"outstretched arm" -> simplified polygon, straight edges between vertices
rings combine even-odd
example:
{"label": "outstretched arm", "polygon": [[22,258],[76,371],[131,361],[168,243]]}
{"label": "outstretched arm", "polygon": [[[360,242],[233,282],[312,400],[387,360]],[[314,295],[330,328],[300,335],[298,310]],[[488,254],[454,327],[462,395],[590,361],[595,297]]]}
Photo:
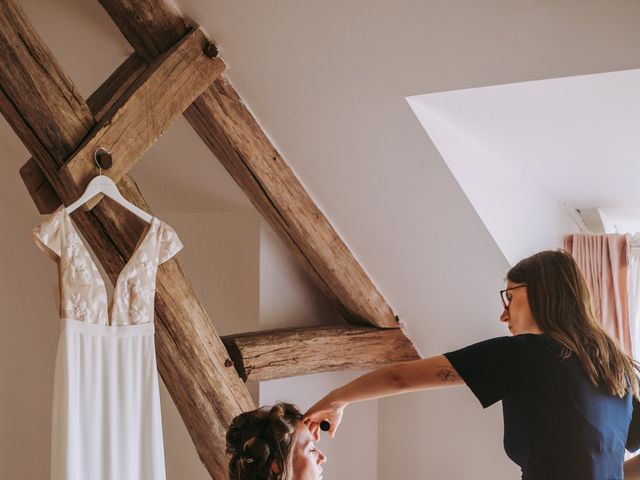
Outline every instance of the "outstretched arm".
{"label": "outstretched arm", "polygon": [[320,421],[327,420],[331,425],[329,432],[332,438],[342,418],[343,409],[350,403],[416,391],[456,385],[464,385],[464,381],[460,377],[445,356],[439,355],[430,358],[390,365],[366,374],[333,391],[319,401],[306,412],[304,420],[317,440]]}

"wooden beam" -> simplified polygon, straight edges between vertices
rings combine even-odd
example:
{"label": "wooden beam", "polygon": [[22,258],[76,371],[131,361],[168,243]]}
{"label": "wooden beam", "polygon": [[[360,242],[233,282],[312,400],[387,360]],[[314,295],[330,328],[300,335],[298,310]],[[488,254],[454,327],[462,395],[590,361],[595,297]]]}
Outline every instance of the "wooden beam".
{"label": "wooden beam", "polygon": [[348,326],[322,326],[305,328],[282,329],[247,333],[222,337],[222,340],[234,362],[240,376],[245,380],[262,381],[321,372],[369,369],[393,363],[420,359],[419,355],[412,344],[400,329],[380,329],[372,327]]}
{"label": "wooden beam", "polygon": [[134,52],[127,58],[87,100],[87,104],[93,113],[96,122],[101,122],[105,117],[107,113],[124,95],[127,90],[131,89],[135,83],[142,75],[147,70],[148,66],[144,59]]}
{"label": "wooden beam", "polygon": [[[363,269],[272,144],[228,81],[222,75],[185,113],[186,118],[294,254],[315,281],[338,305],[348,321],[388,328],[400,327],[392,310]],[[137,53],[146,58],[153,58],[164,51],[162,46],[174,43],[187,29],[186,24],[169,2],[161,0],[148,0],[142,3],[132,0],[99,0]]]}
{"label": "wooden beam", "polygon": [[164,0],[98,0],[120,30],[139,55],[149,63],[168,50],[181,38],[185,35],[189,27],[173,4]]}
{"label": "wooden beam", "polygon": [[[227,462],[224,446],[224,433],[234,415],[253,408],[253,403],[245,386],[234,369],[225,348],[176,260],[172,259],[161,266],[158,273],[155,310],[156,338],[159,371],[188,428],[201,459],[214,479],[226,480]],[[68,196],[69,181],[57,176],[60,163],[74,151],[93,125],[88,107],[37,36],[14,0],[3,0],[0,4],[0,110],[18,134],[43,170],[59,198]],[[144,226],[141,221],[106,198],[90,212],[77,211],[73,214],[75,222],[112,279],[117,275],[131,254]],[[142,208],[149,210],[130,177],[125,176],[118,184],[124,196]],[[13,84],[8,71],[14,75],[21,69],[25,70],[20,85]],[[59,137],[50,134],[47,128],[68,133]],[[24,111],[19,106],[24,99],[31,99]],[[48,68],[27,68],[39,62]],[[65,101],[74,108],[63,107]]]}
{"label": "wooden beam", "polygon": [[[200,28],[191,31],[171,49],[160,57],[138,78],[85,140],[63,167],[64,171],[79,188],[78,195],[83,191],[88,181],[97,173],[93,155],[100,146],[109,150],[114,160],[112,167],[104,173],[117,182],[123,177],[173,122],[215,79],[224,69],[224,62],[219,58],[210,58],[203,52],[209,41]],[[90,209],[98,200],[88,205]]]}
{"label": "wooden beam", "polygon": [[[114,72],[87,100],[87,104],[94,116],[96,122],[100,122],[108,111],[123,94],[147,68],[146,62],[138,55],[134,53],[122,64]],[[62,202],[49,181],[33,157],[20,168],[20,174],[38,210],[42,214],[52,213]]]}
{"label": "wooden beam", "polygon": [[43,171],[51,183],[57,182],[56,189],[66,194],[64,187],[57,179],[57,171],[68,155],[81,141],[94,124],[93,115],[70,79],[62,70],[49,50],[32,28],[22,10],[14,0],[0,1],[0,98],[0,108],[8,122],[31,154],[43,160]]}
{"label": "wooden beam", "polygon": [[224,79],[220,79],[214,86],[203,93],[185,113],[186,118],[247,195],[326,294],[338,304],[348,320],[353,323],[370,324],[385,328],[395,328],[400,327],[393,312],[366,273],[324,215],[315,204],[245,106],[232,86]]}

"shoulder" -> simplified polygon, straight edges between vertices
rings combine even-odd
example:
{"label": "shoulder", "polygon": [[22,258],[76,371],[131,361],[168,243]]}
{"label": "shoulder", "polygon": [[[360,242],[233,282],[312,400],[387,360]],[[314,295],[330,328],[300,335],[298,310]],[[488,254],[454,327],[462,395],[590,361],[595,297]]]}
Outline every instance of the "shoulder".
{"label": "shoulder", "polygon": [[455,357],[460,356],[466,357],[498,359],[499,358],[508,358],[512,360],[535,361],[542,361],[553,358],[557,358],[562,350],[562,345],[549,335],[545,334],[522,334],[520,335],[496,337],[473,344],[469,345],[454,352],[450,352],[446,354],[447,357],[451,356]]}
{"label": "shoulder", "polygon": [[523,334],[522,335],[497,337],[472,344],[458,350],[450,352],[444,354],[456,371],[480,401],[482,405],[486,407],[520,390],[525,380],[530,378],[533,370],[544,364],[548,364],[552,359],[560,357],[555,353],[560,351],[557,342],[547,335]]}
{"label": "shoulder", "polygon": [[552,358],[556,358],[562,353],[563,345],[551,336],[543,333],[544,334],[522,334],[509,337],[502,337],[496,344],[514,353],[528,358],[532,360],[544,360]]}
{"label": "shoulder", "polygon": [[562,344],[550,335],[544,333],[540,334],[522,334],[509,337],[514,344],[521,348],[528,348],[534,350],[538,350],[554,352],[562,349]]}

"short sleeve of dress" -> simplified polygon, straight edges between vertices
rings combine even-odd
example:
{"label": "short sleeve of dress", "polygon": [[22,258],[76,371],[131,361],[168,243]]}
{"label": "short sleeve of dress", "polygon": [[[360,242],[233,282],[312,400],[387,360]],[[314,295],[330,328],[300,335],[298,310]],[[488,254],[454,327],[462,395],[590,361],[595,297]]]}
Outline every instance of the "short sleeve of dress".
{"label": "short sleeve of dress", "polygon": [[640,447],[640,402],[633,396],[632,402],[633,408],[632,415],[625,447],[629,452],[633,452],[637,451]]}
{"label": "short sleeve of dress", "polygon": [[171,258],[184,247],[173,228],[165,224],[160,225],[159,240],[159,244],[160,242],[159,251],[158,264],[163,263]]}
{"label": "short sleeve of dress", "polygon": [[457,372],[485,408],[518,391],[521,386],[523,380],[527,378],[529,370],[533,364],[549,358],[550,351],[549,342],[553,339],[542,339],[543,335],[526,334],[509,337],[498,337],[467,346],[459,350],[444,354]]}
{"label": "short sleeve of dress", "polygon": [[32,230],[32,236],[37,246],[46,253],[55,261],[61,256],[61,239],[62,235],[60,225],[61,227],[61,222],[60,215],[54,213]]}

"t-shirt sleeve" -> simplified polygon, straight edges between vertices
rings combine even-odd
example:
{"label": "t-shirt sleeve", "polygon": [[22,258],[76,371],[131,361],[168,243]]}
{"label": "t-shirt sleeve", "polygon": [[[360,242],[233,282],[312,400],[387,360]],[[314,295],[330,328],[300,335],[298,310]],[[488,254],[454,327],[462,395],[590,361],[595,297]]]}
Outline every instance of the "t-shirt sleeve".
{"label": "t-shirt sleeve", "polygon": [[527,373],[533,364],[547,358],[550,350],[542,343],[539,335],[529,334],[523,334],[510,337],[498,337],[467,346],[461,349],[443,354],[478,399],[483,407],[486,408],[516,392],[520,389],[523,379],[527,378]]}
{"label": "t-shirt sleeve", "polygon": [[160,264],[168,260],[178,253],[183,247],[183,245],[173,228],[165,224],[162,224],[160,234],[159,232],[160,244],[158,262]]}
{"label": "t-shirt sleeve", "polygon": [[633,452],[637,451],[640,447],[640,402],[633,397],[632,402],[633,406],[633,410],[626,443],[626,448],[629,452]]}
{"label": "t-shirt sleeve", "polygon": [[32,230],[32,236],[37,246],[56,262],[61,255],[61,240],[60,215],[53,214]]}

